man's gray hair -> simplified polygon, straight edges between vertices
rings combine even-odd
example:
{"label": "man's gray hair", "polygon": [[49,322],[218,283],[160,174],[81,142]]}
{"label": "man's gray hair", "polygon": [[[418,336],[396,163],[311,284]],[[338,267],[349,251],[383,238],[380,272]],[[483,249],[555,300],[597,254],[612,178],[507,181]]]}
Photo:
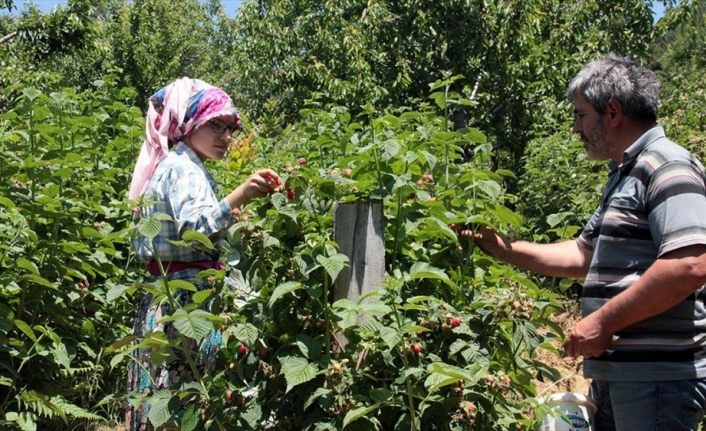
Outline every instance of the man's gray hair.
{"label": "man's gray hair", "polygon": [[627,58],[611,53],[585,66],[573,79],[569,85],[567,93],[569,101],[573,102],[576,92],[586,98],[589,104],[600,114],[605,113],[609,101],[613,99],[619,102],[628,118],[639,122],[654,123],[657,119],[657,110],[659,102],[659,83],[654,73],[648,69]]}

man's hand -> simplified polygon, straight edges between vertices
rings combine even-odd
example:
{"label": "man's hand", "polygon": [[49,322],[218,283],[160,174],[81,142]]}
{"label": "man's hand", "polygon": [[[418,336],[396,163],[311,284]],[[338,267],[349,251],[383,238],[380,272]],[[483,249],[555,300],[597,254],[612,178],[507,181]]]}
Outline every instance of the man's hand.
{"label": "man's hand", "polygon": [[582,356],[585,358],[600,357],[611,344],[613,334],[608,331],[596,316],[596,313],[592,313],[580,321],[575,327],[571,329],[563,346],[566,353],[570,356],[575,357]]}
{"label": "man's hand", "polygon": [[[502,259],[503,257],[511,248],[510,242],[492,229],[484,226],[478,229],[472,234],[475,245],[488,255]],[[466,231],[462,231],[463,234]]]}

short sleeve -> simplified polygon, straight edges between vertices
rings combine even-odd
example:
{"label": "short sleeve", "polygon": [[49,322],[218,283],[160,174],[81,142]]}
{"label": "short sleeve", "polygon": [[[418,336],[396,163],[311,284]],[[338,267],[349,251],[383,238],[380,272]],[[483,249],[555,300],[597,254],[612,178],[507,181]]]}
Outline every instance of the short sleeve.
{"label": "short sleeve", "polygon": [[652,174],[645,196],[645,206],[648,213],[649,226],[654,242],[658,249],[658,256],[683,247],[698,244],[706,244],[706,189],[702,172],[693,164],[685,162],[671,162],[661,166]]}

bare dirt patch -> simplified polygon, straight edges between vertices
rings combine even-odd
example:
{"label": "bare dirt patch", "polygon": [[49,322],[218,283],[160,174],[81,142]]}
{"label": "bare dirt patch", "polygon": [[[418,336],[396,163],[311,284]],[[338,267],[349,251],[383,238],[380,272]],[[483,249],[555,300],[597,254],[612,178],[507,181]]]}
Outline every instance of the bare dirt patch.
{"label": "bare dirt patch", "polygon": [[[587,395],[590,384],[590,380],[583,377],[582,367],[583,359],[569,357],[542,349],[538,351],[538,359],[544,363],[558,370],[561,375],[561,379],[556,382],[545,381],[543,382],[539,381],[535,382],[538,394],[549,394],[557,392],[575,392]],[[575,306],[571,307],[567,307],[568,311],[553,316],[552,320],[558,324],[566,333],[581,319]],[[561,346],[558,340],[552,345],[561,352]]]}

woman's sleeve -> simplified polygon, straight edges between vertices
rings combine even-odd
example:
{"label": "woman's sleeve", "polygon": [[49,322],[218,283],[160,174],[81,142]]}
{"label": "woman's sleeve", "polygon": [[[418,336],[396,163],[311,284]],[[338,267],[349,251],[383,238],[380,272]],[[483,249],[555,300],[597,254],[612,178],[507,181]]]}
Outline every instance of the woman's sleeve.
{"label": "woman's sleeve", "polygon": [[174,171],[168,192],[169,199],[175,224],[180,237],[187,230],[194,230],[208,236],[219,232],[229,227],[232,223],[231,210],[225,199],[219,201],[205,176],[200,172],[189,172],[178,176]]}

